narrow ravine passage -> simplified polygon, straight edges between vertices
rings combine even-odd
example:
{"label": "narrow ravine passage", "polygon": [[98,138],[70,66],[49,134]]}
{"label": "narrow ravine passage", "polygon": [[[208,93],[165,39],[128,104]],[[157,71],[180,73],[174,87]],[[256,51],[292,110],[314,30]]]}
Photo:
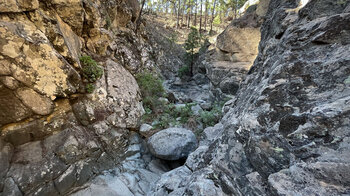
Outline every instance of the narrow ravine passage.
{"label": "narrow ravine passage", "polygon": [[[150,133],[154,134],[153,127],[158,125],[153,125],[143,124],[140,129],[141,136],[138,132],[132,132],[129,138],[129,145],[124,155],[125,159],[113,169],[107,170],[102,173],[89,182],[73,191],[73,196],[98,195],[102,196],[115,195],[127,196],[140,195],[151,195],[151,189],[155,187],[156,182],[160,179],[161,175],[174,169],[183,166],[187,157],[177,160],[164,160],[156,157],[150,152],[148,142]],[[190,126],[186,121],[182,121],[180,116],[176,119],[178,122],[174,124],[170,124],[162,129],[174,127],[181,128],[189,128],[194,133],[198,132],[195,144],[197,148],[204,126],[210,126],[198,123],[202,113],[207,110],[210,112],[215,105],[220,99],[215,97],[212,92],[210,86],[210,82],[205,73],[199,73],[195,72],[195,76],[191,78],[183,78],[179,77],[178,69],[168,69],[165,64],[161,69],[163,76],[162,85],[168,98],[161,97],[161,99],[166,99],[168,104],[175,108],[185,108],[189,106],[191,114],[195,121],[194,125]],[[183,46],[177,43],[173,43],[172,49],[167,49],[165,55],[172,59],[165,59],[165,62],[175,62],[180,63],[179,67],[184,66],[185,59],[185,55],[170,56],[181,51]],[[162,37],[159,33],[151,36],[158,37],[153,39],[162,47],[162,40],[167,38]],[[160,23],[151,29],[157,28],[160,32],[169,30],[164,29],[164,24]],[[201,58],[197,57],[196,65],[200,65],[204,59],[205,50]],[[206,69],[202,66],[202,72]],[[166,46],[169,43],[164,41]],[[210,124],[213,124],[217,121],[214,121]],[[221,114],[221,108],[217,108],[219,109]]]}
{"label": "narrow ravine passage", "polygon": [[350,35],[350,0],[176,0],[172,1],[154,0],[9,0],[0,2],[0,196],[232,196],[307,196],[311,195],[326,196],[350,195]]}

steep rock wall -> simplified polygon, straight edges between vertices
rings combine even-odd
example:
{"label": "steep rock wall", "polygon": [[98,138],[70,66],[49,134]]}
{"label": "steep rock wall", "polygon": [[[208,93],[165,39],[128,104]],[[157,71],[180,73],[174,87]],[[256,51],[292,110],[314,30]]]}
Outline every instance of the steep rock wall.
{"label": "steep rock wall", "polygon": [[[132,74],[146,67],[150,67],[155,64],[149,57],[152,49],[144,40],[142,31],[137,35],[133,32],[140,8],[137,1],[123,0],[112,1],[108,0],[95,1],[81,0],[52,0],[48,1],[34,0],[9,0],[0,2],[0,151],[0,195],[64,195],[83,184],[101,171],[112,167],[123,160],[130,131],[138,128],[140,118],[143,112],[139,88]],[[85,88],[87,79],[82,76],[82,66],[79,59],[82,55],[90,55],[104,70],[103,76],[96,82],[94,91],[88,95]]]}
{"label": "steep rock wall", "polygon": [[267,17],[262,27],[262,37],[259,48],[259,54],[245,81],[240,88],[235,99],[228,102],[224,108],[226,114],[219,124],[204,131],[203,140],[199,148],[189,156],[184,166],[163,175],[161,179],[153,188],[152,194],[165,195],[283,195],[350,195],[349,177],[350,169],[350,133],[349,112],[350,92],[349,81],[350,43],[349,39],[350,1],[312,0],[306,4],[295,0],[271,0]]}

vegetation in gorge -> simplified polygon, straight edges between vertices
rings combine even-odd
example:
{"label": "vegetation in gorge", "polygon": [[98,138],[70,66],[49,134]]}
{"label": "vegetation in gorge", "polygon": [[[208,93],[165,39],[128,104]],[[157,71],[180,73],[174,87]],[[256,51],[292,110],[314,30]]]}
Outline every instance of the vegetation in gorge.
{"label": "vegetation in gorge", "polygon": [[179,68],[178,73],[179,77],[182,78],[185,76],[190,75],[190,69],[188,65],[183,65],[183,66]]}
{"label": "vegetation in gorge", "polygon": [[213,104],[213,108],[209,111],[203,111],[200,113],[199,120],[203,123],[203,127],[207,127],[214,126],[219,121],[222,116],[222,108],[225,102],[223,101],[221,102],[216,102]]}
{"label": "vegetation in gorge", "polygon": [[80,62],[82,66],[82,74],[84,78],[87,82],[85,89],[87,93],[92,93],[94,90],[94,82],[95,82],[100,78],[102,77],[103,73],[103,69],[99,66],[95,60],[94,60],[89,56],[83,56],[81,57],[80,58]]}
{"label": "vegetation in gorge", "polygon": [[195,61],[195,57],[196,53],[195,54],[195,49],[199,47],[201,43],[201,36],[197,29],[193,27],[192,27],[187,39],[185,42],[185,46],[184,46],[187,52],[186,55],[186,63],[188,67],[190,76],[193,76],[193,65]]}
{"label": "vegetation in gorge", "polygon": [[178,71],[178,74],[181,79],[185,76],[193,76],[193,66],[199,55],[205,52],[209,43],[210,46],[210,44],[206,35],[202,34],[194,27],[192,27],[190,32],[187,37],[184,44],[184,49],[186,50],[185,59],[185,65],[181,67]]}
{"label": "vegetation in gorge", "polygon": [[[151,124],[156,129],[163,129],[176,126],[187,126],[191,120],[194,120],[197,125],[202,124],[203,129],[209,126],[213,126],[218,122],[222,115],[221,109],[224,103],[225,102],[215,102],[211,110],[207,111],[202,111],[198,113],[200,114],[195,114],[192,109],[193,106],[197,105],[196,103],[178,104],[178,105],[171,103],[166,99],[167,95],[162,85],[162,80],[155,74],[148,72],[136,74],[136,79],[139,85],[141,92],[143,100],[143,105],[145,109],[145,113],[141,122]],[[202,130],[193,130],[200,134],[201,131]]]}
{"label": "vegetation in gorge", "polygon": [[165,91],[162,85],[162,80],[157,76],[152,73],[148,72],[143,72],[145,73],[140,73],[136,75],[136,79],[139,85],[141,93],[142,94],[144,107],[146,111],[154,111],[156,112],[161,104],[161,102],[159,99],[160,97],[164,97]]}
{"label": "vegetation in gorge", "polygon": [[[204,53],[209,45],[210,33],[207,29],[214,21],[216,26],[228,21],[227,18],[231,17],[231,19],[236,15],[239,8],[243,5],[245,1],[233,0],[222,1],[220,0],[193,0],[185,1],[181,0],[167,1],[147,0],[139,2],[144,6],[144,13],[152,13],[151,17],[157,17],[158,13],[169,17],[175,19],[177,29],[165,36],[167,43],[167,48],[173,50],[177,47],[181,46],[186,52],[184,58],[184,63],[178,70],[178,76],[186,81],[195,74],[193,72],[193,67],[200,54]],[[206,127],[215,125],[222,116],[221,110],[223,102],[217,103],[213,103],[210,110],[198,111],[195,115],[191,108],[198,103],[176,104],[170,103],[167,99],[167,94],[162,86],[162,80],[154,73],[145,72],[135,76],[138,82],[140,87],[143,99],[143,103],[146,113],[143,117],[143,123],[151,124],[156,129],[162,129],[177,126],[181,126],[189,128],[188,125],[194,122],[196,126],[191,126],[193,131],[200,132]],[[176,25],[167,19],[165,29],[170,29]],[[183,19],[177,22],[178,16]]]}

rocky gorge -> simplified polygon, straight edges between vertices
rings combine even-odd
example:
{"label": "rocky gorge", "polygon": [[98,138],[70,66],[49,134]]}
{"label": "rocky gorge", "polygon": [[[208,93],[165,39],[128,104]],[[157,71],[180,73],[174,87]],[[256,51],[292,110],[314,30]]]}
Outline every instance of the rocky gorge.
{"label": "rocky gorge", "polygon": [[[101,0],[97,1],[81,0],[7,0],[0,3],[0,195],[171,195],[349,195],[350,191],[350,124],[349,120],[350,80],[350,0],[262,0],[253,11],[234,21],[217,37],[215,46],[211,46],[199,56],[194,68],[196,72],[191,80],[185,81],[179,78],[177,71],[182,64],[181,51],[168,51],[148,20],[144,20],[136,31],[140,10],[137,0]],[[222,108],[223,116],[218,123],[203,130],[200,135],[196,135],[187,127],[172,127],[155,133],[151,131],[153,125],[141,125],[140,121],[145,112],[140,87],[135,77],[145,71],[154,71],[162,74],[165,79],[164,86],[178,105],[195,102],[191,109],[195,111],[206,110],[209,104],[222,97],[231,98]],[[93,74],[87,74],[85,66],[96,61],[103,71],[93,68]],[[90,57],[84,62],[81,57]]]}

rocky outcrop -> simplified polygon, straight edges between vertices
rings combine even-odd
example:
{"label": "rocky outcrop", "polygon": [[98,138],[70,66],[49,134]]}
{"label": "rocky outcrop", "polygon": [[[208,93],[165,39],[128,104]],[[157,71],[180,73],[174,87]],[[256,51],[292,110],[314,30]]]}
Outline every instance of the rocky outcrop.
{"label": "rocky outcrop", "polygon": [[[0,195],[66,195],[76,187],[83,185],[92,177],[104,170],[112,167],[123,160],[128,146],[130,130],[137,130],[143,110],[139,88],[132,74],[138,72],[145,66],[153,66],[149,56],[151,49],[143,39],[141,30],[139,35],[134,33],[135,23],[140,9],[137,0],[125,0],[111,1],[59,0],[46,1],[9,0],[0,2],[0,111]],[[86,89],[89,78],[84,78],[83,67],[79,59],[83,54],[91,56],[104,70],[101,78],[93,85],[94,89],[88,94]],[[121,51],[130,51],[137,46],[137,58],[126,52],[122,54]],[[137,67],[133,68],[135,62],[139,63]],[[127,58],[132,60],[122,61]]]}
{"label": "rocky outcrop", "polygon": [[[206,74],[210,82],[210,88],[215,97],[219,97],[236,94],[241,82],[245,79],[245,76],[252,65],[258,53],[258,47],[260,40],[260,27],[266,13],[269,0],[261,0],[256,9],[233,21],[217,38],[216,48],[210,47],[208,52],[207,52],[199,58],[198,62],[195,67],[195,71],[201,74]],[[258,1],[253,3],[258,3]]]}
{"label": "rocky outcrop", "polygon": [[164,174],[152,190],[152,194],[167,195],[199,195],[203,192],[209,195],[346,195],[350,193],[349,179],[350,167],[349,120],[348,120],[350,96],[349,85],[349,65],[350,59],[349,24],[350,20],[349,1],[313,0],[304,5],[296,0],[272,0],[269,6],[268,14],[262,28],[262,38],[259,48],[259,54],[235,98],[225,106],[226,114],[219,124],[212,128],[205,129],[205,139],[197,150],[190,155],[184,166]]}

